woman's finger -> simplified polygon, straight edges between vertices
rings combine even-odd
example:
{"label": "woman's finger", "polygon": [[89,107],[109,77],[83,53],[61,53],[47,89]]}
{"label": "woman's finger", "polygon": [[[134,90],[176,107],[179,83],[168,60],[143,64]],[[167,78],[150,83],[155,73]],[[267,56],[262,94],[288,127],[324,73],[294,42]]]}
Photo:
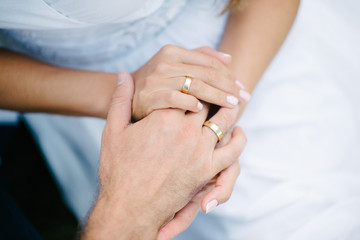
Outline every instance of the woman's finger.
{"label": "woman's finger", "polygon": [[[235,106],[240,102],[239,98],[231,93],[226,92],[212,86],[199,79],[195,78],[191,78],[191,82],[187,94],[193,96],[202,101],[224,107],[231,108]],[[182,77],[177,77],[166,80],[159,80],[159,83],[161,83],[163,89],[169,89],[181,91],[184,86],[187,77],[181,76]],[[177,101],[179,97],[176,97],[174,93],[169,93],[169,100],[173,99]],[[160,90],[154,90],[153,96],[155,93],[157,97]],[[184,109],[194,111],[192,107],[192,109],[181,108]],[[236,90],[232,92],[238,94]]]}
{"label": "woman's finger", "polygon": [[237,97],[241,97],[240,92],[242,89],[236,82],[232,76],[225,75],[215,69],[209,67],[184,64],[174,64],[173,68],[172,77],[174,77],[185,80],[185,76],[189,76],[195,79],[198,79],[211,86],[218,89],[231,94]]}
{"label": "woman's finger", "polygon": [[199,48],[193,50],[196,51],[197,51],[212,57],[214,57],[220,61],[224,64],[227,65],[231,63],[232,58],[230,54],[227,54],[216,50],[210,47],[206,46],[202,47]]}
{"label": "woman's finger", "polygon": [[160,230],[157,237],[157,240],[168,240],[173,238],[182,232],[187,229],[196,216],[200,208],[201,202],[207,192],[208,193],[212,188],[213,190],[213,185],[207,185],[205,188],[195,195],[191,201],[183,208],[180,211],[176,213],[175,217]]}
{"label": "woman's finger", "polygon": [[148,114],[157,109],[172,108],[176,108],[189,111],[196,112],[197,112],[203,109],[203,105],[198,99],[191,95],[184,94],[179,91],[174,90],[170,90],[164,89],[166,90],[160,90],[152,93],[149,97],[149,103],[148,101],[149,109],[147,110],[147,114]]}
{"label": "woman's finger", "polygon": [[[201,80],[193,77],[187,94],[191,95],[197,98],[197,99],[205,101],[205,102],[221,106],[223,107],[232,108],[238,104],[239,103],[239,99],[235,96],[233,95],[218,89],[205,83]],[[184,81],[183,78],[179,78],[178,82],[180,83]],[[181,87],[182,89],[182,84]]]}
{"label": "woman's finger", "polygon": [[[165,45],[158,53],[159,55],[164,57],[168,59],[173,59],[175,62],[182,63],[189,65],[192,65],[208,67],[218,70],[221,74],[230,76],[231,74],[229,70],[220,59],[211,54],[206,54],[200,51],[189,50],[178,46],[170,45]],[[224,57],[228,57],[225,54]]]}
{"label": "woman's finger", "polygon": [[227,201],[230,197],[232,193],[236,180],[240,173],[240,165],[238,161],[236,161],[226,169],[221,172],[220,173],[216,181],[215,188],[208,193],[206,195],[202,200],[201,207],[204,213],[208,213],[212,211],[215,207]]}
{"label": "woman's finger", "polygon": [[[208,120],[217,126],[219,128],[223,135],[226,135],[230,130],[236,122],[237,115],[239,108],[239,104],[238,106],[232,109],[226,108],[220,108],[215,115],[214,115]],[[215,146],[218,141],[218,137],[213,130],[206,126],[205,127],[204,125],[203,130],[204,137],[210,139],[214,139],[208,143],[212,145],[213,146]]]}
{"label": "woman's finger", "polygon": [[[193,50],[196,51],[201,52],[205,54],[216,58],[226,65],[230,64],[232,59],[232,56],[229,54],[221,52],[211,48],[211,47],[206,46],[204,47],[203,47],[195,49]],[[245,89],[245,87],[238,78],[235,82],[240,88],[241,89]]]}
{"label": "woman's finger", "polygon": [[[158,61],[158,71],[162,77],[180,77],[189,76],[200,79],[215,87],[228,92],[238,95],[241,88],[242,88],[240,83],[236,81],[235,77],[224,63],[217,58],[213,56],[215,54],[204,48],[200,51],[188,50],[177,46],[167,45],[162,48],[157,55],[159,58],[167,61]],[[202,53],[207,52],[208,54]]]}

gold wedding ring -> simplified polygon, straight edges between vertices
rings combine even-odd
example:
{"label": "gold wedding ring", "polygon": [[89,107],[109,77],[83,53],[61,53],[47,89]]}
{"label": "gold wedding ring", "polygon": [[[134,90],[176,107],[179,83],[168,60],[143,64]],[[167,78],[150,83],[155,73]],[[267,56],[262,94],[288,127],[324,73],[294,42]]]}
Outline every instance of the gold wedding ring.
{"label": "gold wedding ring", "polygon": [[187,94],[190,88],[191,83],[193,79],[193,78],[189,76],[185,76],[185,81],[183,86],[181,90],[181,92],[185,93],[186,94]]}
{"label": "gold wedding ring", "polygon": [[222,140],[223,136],[224,136],[223,133],[219,127],[214,123],[210,121],[205,121],[203,125],[204,126],[205,126],[211,129],[216,135],[218,139],[218,142]]}

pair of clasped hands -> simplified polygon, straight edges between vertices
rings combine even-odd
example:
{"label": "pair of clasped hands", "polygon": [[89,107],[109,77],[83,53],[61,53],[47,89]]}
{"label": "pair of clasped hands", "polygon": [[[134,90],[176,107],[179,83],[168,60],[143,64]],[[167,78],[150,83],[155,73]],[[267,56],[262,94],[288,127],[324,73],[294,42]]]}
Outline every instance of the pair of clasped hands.
{"label": "pair of clasped hands", "polygon": [[[113,94],[105,128],[103,133],[99,172],[101,187],[97,202],[90,217],[85,235],[85,239],[171,239],[188,227],[200,208],[206,213],[212,210],[218,205],[228,200],[240,171],[238,159],[247,139],[239,126],[232,128],[235,123],[240,104],[248,100],[245,96],[249,96],[243,89],[242,85],[233,76],[227,66],[231,61],[231,56],[206,47],[193,50],[188,50],[174,46],[165,46],[157,54],[135,73],[119,72],[118,86]],[[220,105],[220,110],[209,119],[221,129],[225,137],[218,144],[218,137],[210,128],[203,126],[208,116],[209,104]],[[187,94],[181,92],[186,76],[191,76],[192,81]],[[130,125],[131,118],[136,119],[135,123]]]}

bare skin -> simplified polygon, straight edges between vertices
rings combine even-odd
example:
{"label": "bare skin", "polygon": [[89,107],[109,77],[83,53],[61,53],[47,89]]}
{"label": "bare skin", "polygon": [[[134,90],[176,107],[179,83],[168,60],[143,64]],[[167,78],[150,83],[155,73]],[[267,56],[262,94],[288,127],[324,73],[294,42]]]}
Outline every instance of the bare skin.
{"label": "bare skin", "polygon": [[44,112],[80,116],[93,116],[106,118],[109,106],[111,96],[116,85],[117,78],[116,74],[76,70],[61,68],[49,65],[28,57],[4,49],[0,49],[0,108],[14,110],[22,112]]}
{"label": "bare skin", "polygon": [[[138,120],[146,116],[154,110],[158,109],[175,108],[196,112],[202,109],[199,100],[210,103],[229,108],[234,108],[239,102],[244,101],[239,94],[242,89],[239,85],[227,66],[232,61],[230,56],[206,47],[193,50],[188,50],[172,45],[166,45],[151,59],[142,67],[132,74],[135,82],[135,88],[133,104],[133,117]],[[192,80],[188,94],[180,92],[185,80],[185,76],[191,76]]]}
{"label": "bare skin", "polygon": [[[158,110],[134,124],[130,126],[131,110],[131,101],[133,89],[133,83],[130,75],[121,77],[122,84],[116,89],[112,99],[107,122],[103,134],[99,171],[101,190],[95,207],[89,219],[86,232],[83,239],[155,239],[160,228],[191,200],[197,192],[217,174],[236,162],[247,139],[239,127],[234,129],[230,140],[225,146],[213,150],[218,139],[210,129],[202,126],[207,116],[207,107],[198,113],[186,113],[182,110]],[[227,119],[220,113],[214,116],[211,120],[219,125],[226,134],[231,129],[232,119]],[[139,139],[138,135],[146,135]]]}

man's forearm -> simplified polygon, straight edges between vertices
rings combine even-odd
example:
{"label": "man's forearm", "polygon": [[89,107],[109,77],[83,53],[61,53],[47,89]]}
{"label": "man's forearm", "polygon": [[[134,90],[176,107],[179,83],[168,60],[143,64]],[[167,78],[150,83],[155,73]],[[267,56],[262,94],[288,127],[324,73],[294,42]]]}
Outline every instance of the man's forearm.
{"label": "man's forearm", "polygon": [[[299,0],[248,0],[249,5],[242,11],[237,10],[233,10],[230,14],[226,30],[218,50],[232,54],[232,61],[229,67],[238,79],[244,84],[247,91],[252,92],[262,75],[284,41],[291,27],[296,15],[298,8]],[[243,106],[241,111],[245,108]]]}
{"label": "man's forearm", "polygon": [[[131,208],[136,212],[138,209],[127,206],[119,201],[114,201],[109,199],[100,195],[88,221],[85,234],[82,239],[85,240],[103,240],[113,239],[124,240],[131,239],[152,240],[156,238],[158,229],[154,222],[148,220],[139,213],[131,212]],[[117,199],[125,199],[127,196],[122,196]]]}
{"label": "man's forearm", "polygon": [[26,112],[47,112],[71,115],[86,116],[106,117],[112,93],[116,85],[116,74],[114,74],[67,69],[51,66],[22,55],[4,49],[0,49],[0,108]]}

